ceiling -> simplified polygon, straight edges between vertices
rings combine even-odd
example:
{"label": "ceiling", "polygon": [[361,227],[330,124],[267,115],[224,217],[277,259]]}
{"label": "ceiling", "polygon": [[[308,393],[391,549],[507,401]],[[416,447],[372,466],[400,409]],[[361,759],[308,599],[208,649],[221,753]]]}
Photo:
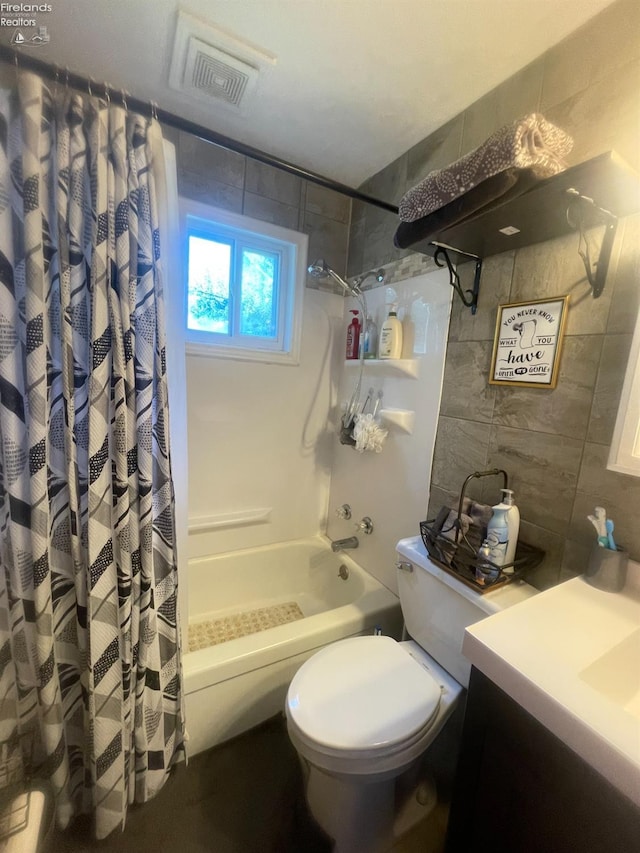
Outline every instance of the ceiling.
{"label": "ceiling", "polygon": [[[38,16],[38,24],[46,24],[50,37],[49,44],[29,49],[34,56],[129,91],[134,97],[155,101],[164,109],[352,187],[359,184],[608,5],[613,0],[185,0],[180,8],[234,38],[276,58],[258,78],[257,93],[245,115],[203,104],[167,86],[178,12],[178,0],[52,0],[52,12]],[[5,28],[0,40],[10,40]]]}

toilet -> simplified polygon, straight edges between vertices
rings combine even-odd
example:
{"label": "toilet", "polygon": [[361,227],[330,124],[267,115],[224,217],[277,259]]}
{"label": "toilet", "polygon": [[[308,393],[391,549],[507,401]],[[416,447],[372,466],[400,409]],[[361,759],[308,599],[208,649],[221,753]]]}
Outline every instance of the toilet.
{"label": "toilet", "polygon": [[416,792],[414,814],[399,813],[395,795],[401,781],[405,787],[414,770],[458,704],[469,679],[470,666],[460,651],[465,627],[533,595],[536,591],[520,580],[483,595],[432,563],[419,536],[398,542],[397,580],[406,630],[412,639],[400,642],[385,636],[356,636],[330,644],[313,655],[299,668],[289,687],[285,708],[289,736],[303,764],[308,807],[317,822],[334,842],[334,853],[382,853],[414,822],[425,817],[437,800],[436,792],[423,788]]}

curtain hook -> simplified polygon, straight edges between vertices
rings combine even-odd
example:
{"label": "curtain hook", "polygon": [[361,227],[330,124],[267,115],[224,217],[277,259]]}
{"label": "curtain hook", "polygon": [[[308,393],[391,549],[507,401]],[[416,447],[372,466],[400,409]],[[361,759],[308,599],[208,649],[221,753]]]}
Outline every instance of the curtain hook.
{"label": "curtain hook", "polygon": [[68,66],[65,66],[65,88],[68,89],[69,87],[69,74],[70,74]]}
{"label": "curtain hook", "polygon": [[92,87],[93,79],[94,78],[90,77],[87,83],[87,87],[89,96],[93,97]]}
{"label": "curtain hook", "polygon": [[157,105],[158,107],[157,102],[153,101],[150,102],[151,106],[151,116],[154,120],[158,121]]}
{"label": "curtain hook", "polygon": [[121,96],[122,104],[126,112],[127,111],[128,113],[128,106],[126,96],[126,90],[123,88],[121,91]]}
{"label": "curtain hook", "polygon": [[105,82],[104,87],[105,93],[105,97],[107,104],[108,107],[110,107],[110,87],[108,82]]}

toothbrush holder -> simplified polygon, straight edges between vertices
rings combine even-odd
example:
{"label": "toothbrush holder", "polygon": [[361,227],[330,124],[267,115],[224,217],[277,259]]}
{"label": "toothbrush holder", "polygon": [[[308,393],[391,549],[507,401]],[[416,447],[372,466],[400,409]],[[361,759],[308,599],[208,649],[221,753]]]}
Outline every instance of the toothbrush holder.
{"label": "toothbrush holder", "polygon": [[625,584],[629,557],[627,552],[619,548],[615,550],[593,545],[585,575],[586,582],[599,589],[610,592],[620,592]]}

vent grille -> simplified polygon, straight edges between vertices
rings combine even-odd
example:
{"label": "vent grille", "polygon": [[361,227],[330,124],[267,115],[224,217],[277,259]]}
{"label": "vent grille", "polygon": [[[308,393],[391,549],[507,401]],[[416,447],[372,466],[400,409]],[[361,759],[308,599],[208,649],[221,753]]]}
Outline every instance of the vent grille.
{"label": "vent grille", "polygon": [[188,39],[182,89],[203,101],[215,101],[219,105],[240,112],[248,96],[255,88],[258,76],[258,70],[250,64],[192,36]]}
{"label": "vent grille", "polygon": [[208,94],[213,97],[218,98],[233,106],[239,106],[250,79],[249,74],[232,67],[224,61],[198,51],[194,59],[191,83],[192,87]]}
{"label": "vent grille", "polygon": [[209,25],[179,10],[169,76],[169,87],[208,107],[246,116],[257,95],[259,79],[264,82],[264,76],[277,62],[276,56],[234,36],[230,33]]}

